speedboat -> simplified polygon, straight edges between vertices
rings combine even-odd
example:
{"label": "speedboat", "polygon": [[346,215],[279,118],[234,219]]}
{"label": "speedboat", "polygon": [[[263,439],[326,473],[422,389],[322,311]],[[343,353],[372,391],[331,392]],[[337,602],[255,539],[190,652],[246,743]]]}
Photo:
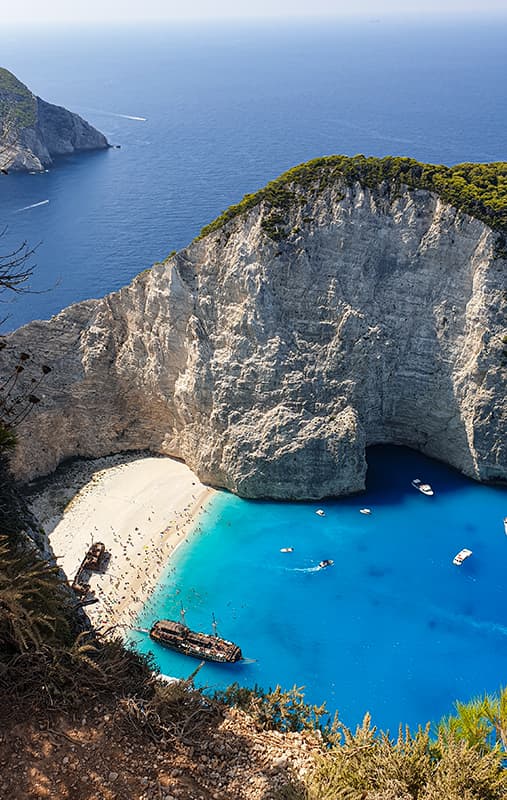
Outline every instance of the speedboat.
{"label": "speedboat", "polygon": [[419,479],[414,479],[411,483],[412,486],[417,489],[424,494],[428,496],[433,496],[434,492],[430,484],[424,483]]}
{"label": "speedboat", "polygon": [[334,561],[330,559],[328,559],[320,561],[318,566],[322,569],[333,565],[334,563]]}
{"label": "speedboat", "polygon": [[507,536],[507,517],[505,517],[503,523],[504,521],[504,531]]}
{"label": "speedboat", "polygon": [[368,515],[372,513],[371,509],[367,508],[362,508],[361,510],[360,508],[360,513],[366,515]]}
{"label": "speedboat", "polygon": [[292,547],[284,547],[280,549],[281,554],[282,553],[290,553],[294,551],[294,548]]}
{"label": "speedboat", "polygon": [[454,557],[453,562],[454,565],[459,566],[468,558],[472,555],[472,550],[464,548]]}
{"label": "speedboat", "polygon": [[323,509],[317,509],[315,513],[320,516],[322,517],[325,516],[325,513]]}

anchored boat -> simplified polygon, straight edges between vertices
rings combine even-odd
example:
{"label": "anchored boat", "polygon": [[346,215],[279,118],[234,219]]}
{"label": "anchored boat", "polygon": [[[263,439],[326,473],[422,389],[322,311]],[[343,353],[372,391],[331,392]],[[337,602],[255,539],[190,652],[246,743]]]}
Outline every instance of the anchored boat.
{"label": "anchored boat", "polygon": [[242,653],[240,648],[232,642],[213,635],[193,631],[182,623],[171,620],[160,620],[153,623],[149,635],[155,641],[168,648],[189,656],[204,660],[225,663],[232,663],[242,660]]}
{"label": "anchored boat", "polygon": [[433,496],[434,492],[430,484],[424,483],[419,479],[414,479],[411,483],[412,486],[417,489],[424,494],[428,496]]}
{"label": "anchored boat", "polygon": [[454,565],[459,566],[468,558],[472,555],[472,551],[468,548],[464,548],[454,557],[453,562]]}

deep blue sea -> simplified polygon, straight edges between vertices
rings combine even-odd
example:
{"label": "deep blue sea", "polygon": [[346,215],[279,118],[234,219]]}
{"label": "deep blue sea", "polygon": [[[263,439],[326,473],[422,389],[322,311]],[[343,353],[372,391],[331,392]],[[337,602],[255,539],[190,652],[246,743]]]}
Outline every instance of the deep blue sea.
{"label": "deep blue sea", "polygon": [[[71,302],[102,295],[127,283],[134,275],[184,245],[225,208],[297,163],[326,154],[406,155],[437,164],[507,159],[507,20],[494,19],[398,22],[180,25],[164,28],[2,31],[2,62],[41,97],[81,113],[122,149],[62,159],[44,175],[11,175],[0,179],[1,253],[25,241],[37,247],[32,285],[39,293],[8,299],[0,316],[10,315],[4,331],[36,318],[46,318]],[[413,725],[449,713],[453,700],[496,688],[504,681],[507,650],[507,541],[501,521],[507,513],[506,491],[478,486],[442,466],[407,451],[384,448],[371,451],[367,495],[322,504],[326,517],[315,516],[315,505],[248,502],[221,492],[199,520],[200,531],[178,555],[143,619],[177,614],[182,600],[191,626],[209,630],[214,611],[222,635],[237,641],[254,664],[219,667],[207,665],[198,680],[215,688],[236,679],[245,684],[305,686],[309,699],[339,710],[344,721],[354,725],[368,708],[379,726],[394,728],[401,719]],[[187,675],[192,668],[187,660],[157,648],[156,654],[164,673]],[[428,499],[410,487],[410,478],[419,476],[435,484],[436,496]],[[460,569],[451,565],[453,554],[466,545],[475,553]],[[335,566],[323,571],[314,569],[322,558],[333,558]],[[358,514],[363,505],[374,508],[371,517]],[[283,546],[294,546],[292,554],[280,554]]]}

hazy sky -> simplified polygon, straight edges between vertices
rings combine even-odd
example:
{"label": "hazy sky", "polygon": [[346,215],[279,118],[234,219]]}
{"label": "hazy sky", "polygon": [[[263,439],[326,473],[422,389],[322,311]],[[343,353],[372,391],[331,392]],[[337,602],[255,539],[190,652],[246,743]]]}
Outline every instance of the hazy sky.
{"label": "hazy sky", "polygon": [[86,0],[80,3],[71,3],[67,0],[23,0],[17,3],[2,0],[2,22],[41,22],[52,23],[56,21],[92,22],[150,20],[282,17],[289,18],[308,16],[342,16],[363,15],[378,17],[395,13],[423,15],[507,11],[507,0]]}

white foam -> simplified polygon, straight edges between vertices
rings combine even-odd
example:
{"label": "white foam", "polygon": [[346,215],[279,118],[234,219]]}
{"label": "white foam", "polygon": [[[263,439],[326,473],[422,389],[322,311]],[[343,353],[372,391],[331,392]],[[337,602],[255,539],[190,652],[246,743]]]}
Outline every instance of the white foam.
{"label": "white foam", "polygon": [[19,212],[42,206],[50,203],[49,199],[47,199],[21,208],[16,211]]}
{"label": "white foam", "polygon": [[306,573],[311,573],[315,572],[320,571],[321,567],[319,566],[314,566],[316,567],[300,568],[295,568],[288,570],[291,571],[296,571]]}
{"label": "white foam", "polygon": [[83,108],[84,111],[89,111],[95,113],[113,117],[127,119],[137,121],[147,121],[147,118],[140,116],[130,115],[109,111],[92,108]]}

